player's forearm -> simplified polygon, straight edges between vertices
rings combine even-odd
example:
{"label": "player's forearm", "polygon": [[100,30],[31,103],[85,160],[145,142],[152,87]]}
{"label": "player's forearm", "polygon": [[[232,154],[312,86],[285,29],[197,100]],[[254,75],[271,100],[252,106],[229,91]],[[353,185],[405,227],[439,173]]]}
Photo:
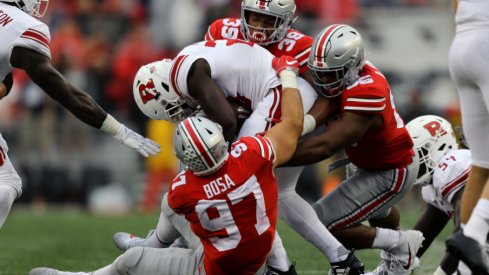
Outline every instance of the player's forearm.
{"label": "player's forearm", "polygon": [[283,92],[282,90],[282,101],[281,106],[282,118],[282,122],[286,124],[290,129],[289,133],[294,136],[294,138],[298,139],[301,133],[303,128],[304,118],[304,114],[302,100],[297,84],[297,77],[295,73],[291,71],[287,70],[283,70],[280,74],[280,78],[282,83]]}
{"label": "player's forearm", "polygon": [[298,144],[296,149],[291,159],[285,164],[282,166],[302,166],[315,163],[321,161],[330,157],[334,152],[328,149],[328,146],[324,142],[320,136],[315,136],[306,139]]}

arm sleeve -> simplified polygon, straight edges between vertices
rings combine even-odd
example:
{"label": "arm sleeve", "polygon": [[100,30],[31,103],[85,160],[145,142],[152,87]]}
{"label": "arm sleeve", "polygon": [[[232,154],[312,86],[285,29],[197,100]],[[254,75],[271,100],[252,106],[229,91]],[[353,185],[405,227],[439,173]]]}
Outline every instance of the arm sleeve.
{"label": "arm sleeve", "polygon": [[41,24],[36,26],[31,27],[24,31],[14,43],[13,47],[17,46],[22,47],[28,48],[37,52],[44,55],[50,59],[51,55],[49,46],[50,40],[50,34],[49,29],[46,24]]}

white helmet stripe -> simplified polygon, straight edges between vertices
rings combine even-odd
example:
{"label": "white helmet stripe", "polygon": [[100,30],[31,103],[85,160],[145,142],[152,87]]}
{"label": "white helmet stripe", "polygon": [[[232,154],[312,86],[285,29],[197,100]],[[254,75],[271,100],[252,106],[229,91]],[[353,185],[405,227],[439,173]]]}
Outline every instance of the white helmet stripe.
{"label": "white helmet stripe", "polygon": [[186,135],[195,151],[199,153],[199,156],[204,163],[205,163],[208,168],[212,167],[217,164],[217,162],[198,133],[191,119],[187,119],[183,121],[183,125],[182,129],[184,130],[185,135]]}
{"label": "white helmet stripe", "polygon": [[335,31],[336,30],[344,26],[345,25],[338,24],[334,24],[325,29],[318,40],[317,39],[317,43],[315,46],[315,53],[316,61],[320,62],[324,61],[322,60],[326,55],[326,49],[327,41],[328,43],[330,37]]}

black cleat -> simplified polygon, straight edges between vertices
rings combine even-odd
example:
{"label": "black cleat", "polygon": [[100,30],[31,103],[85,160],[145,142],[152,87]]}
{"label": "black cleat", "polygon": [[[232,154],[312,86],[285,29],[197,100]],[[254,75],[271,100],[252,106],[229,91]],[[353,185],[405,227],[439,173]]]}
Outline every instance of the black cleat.
{"label": "black cleat", "polygon": [[334,275],[359,275],[364,273],[364,266],[362,262],[354,255],[353,251],[351,251],[346,260],[340,261],[342,262],[331,263],[331,268],[329,274]]}
{"label": "black cleat", "polygon": [[295,263],[292,263],[290,266],[288,271],[281,271],[274,268],[270,266],[267,267],[267,272],[264,274],[267,275],[297,275],[297,273],[295,269]]}
{"label": "black cleat", "polygon": [[446,245],[447,249],[450,253],[454,255],[464,262],[472,271],[475,274],[489,275],[489,260],[484,248],[472,238],[465,236],[461,230],[460,230],[450,236],[446,241]]}

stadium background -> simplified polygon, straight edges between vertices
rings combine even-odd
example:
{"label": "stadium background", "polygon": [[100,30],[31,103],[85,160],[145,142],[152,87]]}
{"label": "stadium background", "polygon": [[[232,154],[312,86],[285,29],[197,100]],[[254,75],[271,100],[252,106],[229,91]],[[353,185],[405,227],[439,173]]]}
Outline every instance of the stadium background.
{"label": "stadium background", "polygon": [[[158,59],[174,57],[178,50],[189,44],[203,39],[208,25],[217,18],[240,16],[240,0],[51,0],[47,15],[42,20],[51,27],[53,63],[72,83],[90,93],[101,106],[131,128],[158,141],[162,146],[162,153],[156,157],[145,159],[106,135],[81,123],[48,97],[21,72],[15,71],[15,86],[10,95],[0,101],[0,129],[10,148],[9,155],[23,180],[23,196],[15,202],[11,215],[0,232],[0,245],[9,249],[0,250],[0,274],[25,274],[33,266],[44,265],[70,269],[88,269],[107,264],[117,253],[111,242],[111,233],[125,230],[144,235],[147,229],[154,227],[158,214],[160,196],[177,167],[171,148],[172,124],[150,121],[137,109],[132,97],[132,82],[134,74],[141,65]],[[437,114],[446,117],[456,125],[460,124],[457,96],[448,74],[448,50],[453,33],[452,1],[438,0],[296,0],[298,20],[292,26],[313,37],[325,26],[332,23],[346,23],[355,26],[363,35],[369,60],[382,70],[390,82],[399,112],[406,122],[421,114]],[[325,162],[306,168],[298,185],[298,192],[312,202],[336,185],[345,176],[342,170],[328,175]],[[313,248],[283,225],[287,247],[301,274],[324,274],[326,263]],[[400,205],[404,214],[403,227],[412,226],[424,207],[419,196],[419,189],[415,188]],[[417,274],[432,273],[443,250],[441,238],[428,253],[425,267]],[[367,265],[373,267],[378,259],[378,253],[363,252]]]}

